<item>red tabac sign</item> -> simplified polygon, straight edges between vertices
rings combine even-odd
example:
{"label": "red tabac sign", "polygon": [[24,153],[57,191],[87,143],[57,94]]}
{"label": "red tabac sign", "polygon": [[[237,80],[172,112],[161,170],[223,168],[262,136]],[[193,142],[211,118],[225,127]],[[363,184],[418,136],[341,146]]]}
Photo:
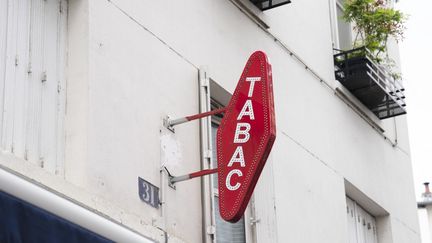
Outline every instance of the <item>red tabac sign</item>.
{"label": "red tabac sign", "polygon": [[245,67],[219,127],[217,133],[217,154],[218,168],[219,198],[220,212],[223,219],[232,222],[236,222],[242,217],[275,140],[276,134],[274,110],[272,78],[271,66],[268,61],[265,53],[261,51],[256,51],[250,57]]}

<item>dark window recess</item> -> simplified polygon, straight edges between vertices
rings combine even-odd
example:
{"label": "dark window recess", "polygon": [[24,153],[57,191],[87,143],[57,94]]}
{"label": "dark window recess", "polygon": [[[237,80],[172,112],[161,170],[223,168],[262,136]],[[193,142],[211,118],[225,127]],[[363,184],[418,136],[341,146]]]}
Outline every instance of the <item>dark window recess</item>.
{"label": "dark window recess", "polygon": [[286,4],[291,3],[291,0],[249,0],[260,9],[264,11],[265,10],[266,10],[280,6]]}
{"label": "dark window recess", "polygon": [[334,55],[335,71],[336,79],[346,88],[367,107],[380,119],[384,119],[401,115],[406,114],[404,97],[404,87],[388,73],[385,68],[377,64],[370,58],[371,54],[366,48],[362,47],[347,51],[337,51],[338,53]]}

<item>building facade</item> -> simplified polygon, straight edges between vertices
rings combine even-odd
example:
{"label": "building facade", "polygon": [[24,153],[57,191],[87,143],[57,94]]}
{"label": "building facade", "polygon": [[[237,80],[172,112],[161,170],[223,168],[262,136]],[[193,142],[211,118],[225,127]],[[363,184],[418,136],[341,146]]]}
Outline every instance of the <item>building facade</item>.
{"label": "building facade", "polygon": [[[352,25],[341,20],[342,3],[336,0],[273,1],[225,0],[153,1],[130,0],[2,0],[0,8],[0,102],[1,116],[0,191],[43,209],[110,240],[118,242],[288,242],[413,243],[420,242],[406,122],[401,88],[382,87],[385,97],[392,102],[384,112],[372,108],[339,82],[335,76],[334,49],[348,49],[353,35]],[[236,224],[224,222],[219,215],[216,177],[210,176],[169,185],[169,175],[179,175],[214,167],[216,163],[214,138],[220,117],[216,116],[168,128],[163,121],[203,112],[226,106],[235,87],[247,59],[256,49],[266,52],[272,65],[277,132],[275,144],[243,218]],[[388,54],[398,61],[397,44],[390,40]],[[56,197],[48,202],[40,200],[51,196]]]}

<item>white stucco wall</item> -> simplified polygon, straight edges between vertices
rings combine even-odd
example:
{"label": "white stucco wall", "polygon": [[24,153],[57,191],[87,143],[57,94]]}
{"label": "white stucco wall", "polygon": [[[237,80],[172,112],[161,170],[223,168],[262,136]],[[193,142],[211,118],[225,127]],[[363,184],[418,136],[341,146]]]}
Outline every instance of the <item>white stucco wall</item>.
{"label": "white stucco wall", "polygon": [[[277,130],[277,139],[268,163],[273,163],[264,169],[264,178],[258,184],[255,194],[263,195],[268,184],[274,184],[274,197],[256,197],[257,212],[267,211],[266,225],[257,223],[257,239],[268,239],[269,234],[275,242],[346,242],[347,236],[344,184],[347,180],[388,213],[385,229],[378,229],[382,235],[380,242],[420,243],[405,117],[392,118],[378,123],[385,130],[386,140],[337,96],[329,86],[335,85],[334,75],[329,2],[312,0],[296,1],[259,15],[270,27],[268,34],[228,0],[149,1],[133,0],[124,1],[117,0],[69,1],[69,45],[66,131],[65,185],[56,185],[51,175],[31,172],[25,167],[9,166],[101,212],[147,236],[163,241],[163,231],[167,231],[172,241],[202,242],[202,224],[200,179],[179,183],[176,190],[167,187],[166,181],[161,181],[160,172],[164,151],[161,147],[160,136],[168,133],[179,154],[167,166],[176,176],[200,169],[199,133],[198,121],[176,127],[176,134],[169,134],[162,125],[162,118],[167,115],[178,117],[199,112],[197,67],[207,65],[211,79],[232,93],[248,56],[255,50],[262,50],[267,53],[273,68]],[[139,200],[137,189],[138,176],[163,189],[165,193],[164,211],[154,209]],[[321,77],[322,83],[283,47],[281,42],[298,55],[308,67]],[[260,205],[267,207],[273,205],[274,210],[260,209]],[[397,145],[393,146],[387,141],[397,139]]]}
{"label": "white stucco wall", "polygon": [[428,243],[432,242],[432,234],[431,236],[432,228],[432,224],[429,222],[432,222],[432,209],[431,205],[427,205],[427,206],[419,208],[418,209],[418,215],[420,228],[421,234],[422,243]]}
{"label": "white stucco wall", "polygon": [[421,241],[423,243],[427,243],[431,242],[431,238],[429,226],[429,222],[428,213],[426,208],[420,208],[418,209],[419,227],[420,225]]}

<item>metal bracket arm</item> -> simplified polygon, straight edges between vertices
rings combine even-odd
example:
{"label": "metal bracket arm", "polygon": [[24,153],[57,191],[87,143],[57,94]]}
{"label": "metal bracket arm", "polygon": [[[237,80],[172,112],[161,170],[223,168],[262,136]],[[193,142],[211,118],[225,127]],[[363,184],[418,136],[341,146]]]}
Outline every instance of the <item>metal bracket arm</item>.
{"label": "metal bracket arm", "polygon": [[222,108],[214,110],[207,112],[201,113],[194,115],[184,117],[176,119],[167,119],[166,123],[165,121],[165,126],[170,129],[172,130],[174,126],[184,123],[194,120],[203,118],[209,116],[217,114],[224,113],[226,110],[225,106],[224,108]]}
{"label": "metal bracket arm", "polygon": [[199,171],[184,175],[178,176],[174,176],[170,174],[166,167],[164,168],[167,172],[169,177],[169,185],[173,188],[175,183],[203,176],[213,174],[218,172],[218,169],[216,168],[212,169],[208,169]]}

